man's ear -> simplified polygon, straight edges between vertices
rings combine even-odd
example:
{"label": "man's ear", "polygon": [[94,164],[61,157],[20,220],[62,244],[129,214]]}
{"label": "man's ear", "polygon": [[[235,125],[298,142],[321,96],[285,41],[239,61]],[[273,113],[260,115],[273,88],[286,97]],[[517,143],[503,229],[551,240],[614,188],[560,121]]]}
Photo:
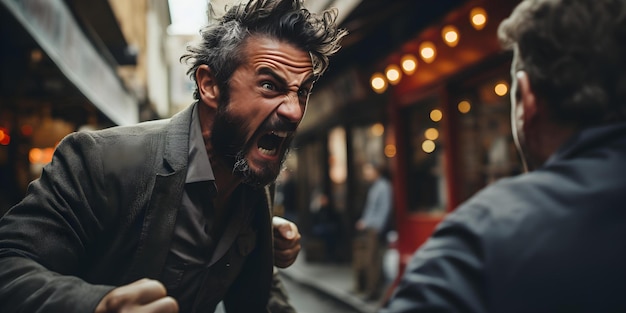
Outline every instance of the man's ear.
{"label": "man's ear", "polygon": [[519,99],[523,107],[523,119],[524,125],[532,125],[532,123],[537,117],[539,111],[537,99],[530,83],[528,75],[525,71],[517,71],[516,75],[518,87]]}
{"label": "man's ear", "polygon": [[195,73],[195,76],[199,94],[200,101],[212,108],[217,109],[219,97],[219,90],[218,86],[217,81],[211,69],[207,65],[203,64],[198,67]]}

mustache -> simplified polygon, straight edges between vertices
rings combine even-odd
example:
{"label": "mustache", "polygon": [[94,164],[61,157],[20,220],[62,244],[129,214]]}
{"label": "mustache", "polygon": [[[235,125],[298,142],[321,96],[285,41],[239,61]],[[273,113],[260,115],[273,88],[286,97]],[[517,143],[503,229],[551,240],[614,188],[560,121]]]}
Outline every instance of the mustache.
{"label": "mustache", "polygon": [[258,131],[262,133],[274,131],[278,131],[295,132],[299,124],[299,123],[295,122],[291,122],[287,120],[277,117],[273,118],[270,118],[263,122],[259,127]]}

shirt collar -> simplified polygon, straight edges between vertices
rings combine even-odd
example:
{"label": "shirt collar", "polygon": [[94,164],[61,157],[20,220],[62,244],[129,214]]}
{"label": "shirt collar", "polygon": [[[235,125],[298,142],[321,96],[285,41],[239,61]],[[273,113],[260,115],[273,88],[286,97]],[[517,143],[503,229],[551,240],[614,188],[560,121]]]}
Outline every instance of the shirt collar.
{"label": "shirt collar", "polygon": [[545,165],[549,165],[559,160],[571,158],[582,152],[599,147],[605,146],[609,143],[619,140],[623,141],[626,136],[626,123],[623,122],[611,124],[591,127],[578,132],[569,139],[546,161]]}
{"label": "shirt collar", "polygon": [[191,183],[203,181],[214,181],[215,179],[210,162],[207,154],[206,149],[202,135],[198,110],[198,103],[196,103],[192,115],[190,127],[188,161],[188,168],[185,183]]}

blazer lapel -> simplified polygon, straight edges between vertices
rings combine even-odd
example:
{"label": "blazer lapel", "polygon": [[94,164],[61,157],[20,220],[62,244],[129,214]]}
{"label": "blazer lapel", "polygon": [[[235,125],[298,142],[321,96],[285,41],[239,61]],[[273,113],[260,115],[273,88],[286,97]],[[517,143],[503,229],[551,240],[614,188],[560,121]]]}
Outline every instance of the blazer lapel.
{"label": "blazer lapel", "polygon": [[196,104],[195,104],[171,118],[165,138],[165,143],[159,142],[154,144],[165,144],[163,166],[154,170],[157,172],[154,185],[151,192],[146,194],[151,196],[146,210],[138,246],[129,274],[128,281],[132,281],[142,278],[158,278],[163,268],[168,253],[176,218],[183,194],[187,169],[189,138],[189,127],[191,120],[191,116]]}

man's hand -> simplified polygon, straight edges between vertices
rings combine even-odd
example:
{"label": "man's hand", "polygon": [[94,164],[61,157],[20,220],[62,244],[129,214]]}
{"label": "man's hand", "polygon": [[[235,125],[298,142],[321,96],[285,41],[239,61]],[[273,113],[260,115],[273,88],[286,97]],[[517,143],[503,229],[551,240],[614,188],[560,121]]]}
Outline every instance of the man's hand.
{"label": "man's hand", "polygon": [[293,223],[283,218],[276,216],[274,216],[272,220],[274,239],[274,257],[275,265],[280,268],[285,268],[294,263],[301,249],[300,240],[301,236],[296,225]]}
{"label": "man's hand", "polygon": [[116,313],[120,312],[133,313],[179,313],[179,306],[174,298],[167,296],[165,287],[158,281],[144,278],[127,285],[116,288],[105,295],[96,308],[95,313]]}
{"label": "man's hand", "polygon": [[355,229],[359,231],[361,231],[365,230],[366,226],[364,221],[361,219],[359,219],[355,224]]}

